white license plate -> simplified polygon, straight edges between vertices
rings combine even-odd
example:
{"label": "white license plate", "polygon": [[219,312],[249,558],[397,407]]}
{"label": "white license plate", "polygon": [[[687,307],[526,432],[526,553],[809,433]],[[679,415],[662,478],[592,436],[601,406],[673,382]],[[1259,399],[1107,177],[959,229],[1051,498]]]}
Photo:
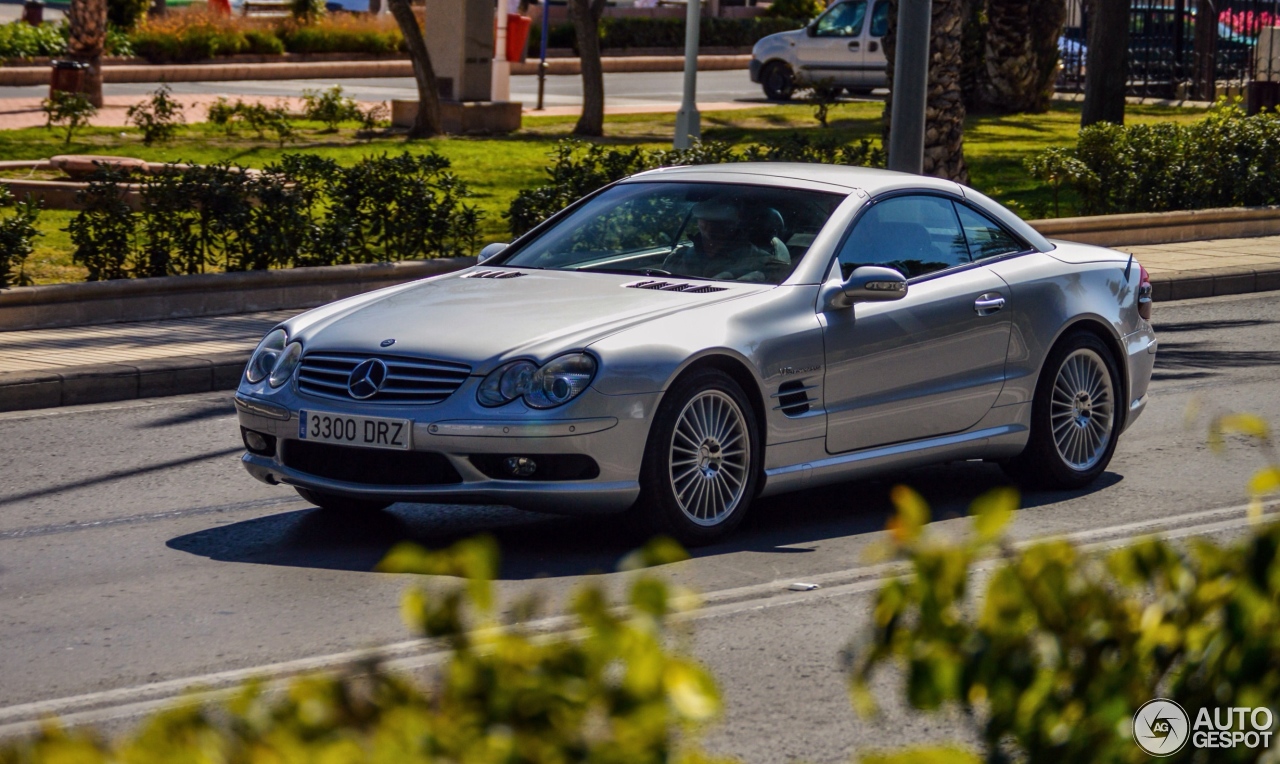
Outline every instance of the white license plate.
{"label": "white license plate", "polygon": [[412,420],[342,415],[325,412],[301,410],[299,414],[299,424],[298,437],[303,440],[373,448],[408,450],[411,446]]}

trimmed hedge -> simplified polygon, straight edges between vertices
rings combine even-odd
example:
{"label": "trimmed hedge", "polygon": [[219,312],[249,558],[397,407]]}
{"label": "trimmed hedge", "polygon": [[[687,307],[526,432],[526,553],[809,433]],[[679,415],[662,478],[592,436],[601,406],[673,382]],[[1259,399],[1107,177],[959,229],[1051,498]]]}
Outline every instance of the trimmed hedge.
{"label": "trimmed hedge", "polygon": [[131,35],[133,46],[137,54],[155,62],[186,62],[238,54],[275,55],[286,53],[341,53],[390,54],[402,49],[403,37],[393,23],[376,18],[347,16],[324,17],[308,23],[289,19],[263,21],[213,15],[201,10],[190,10],[147,22]]}
{"label": "trimmed hedge", "polygon": [[[605,17],[600,22],[601,45],[603,49],[649,48],[683,48],[685,20],[681,18],[619,18]],[[766,35],[802,28],[803,22],[792,19],[759,17],[747,19],[702,18],[699,29],[700,46],[711,47],[749,47]],[[571,22],[550,26],[548,37],[548,48],[573,48],[576,52],[576,36]],[[535,23],[531,29],[527,49],[529,54],[537,56],[540,46],[540,26]]]}

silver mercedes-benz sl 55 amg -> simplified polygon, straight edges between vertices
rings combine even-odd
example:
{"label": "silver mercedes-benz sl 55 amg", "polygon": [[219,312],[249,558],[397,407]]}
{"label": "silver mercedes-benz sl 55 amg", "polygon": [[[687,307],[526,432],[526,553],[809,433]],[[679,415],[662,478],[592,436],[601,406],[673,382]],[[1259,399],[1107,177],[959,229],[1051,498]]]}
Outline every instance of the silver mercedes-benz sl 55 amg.
{"label": "silver mercedes-benz sl 55 amg", "polygon": [[332,512],[368,512],[398,501],[492,503],[554,513],[624,513],[691,545],[718,539],[739,524],[753,499],[913,465],[965,459],[996,460],[1023,483],[1060,488],[1084,487],[1107,467],[1121,434],[1143,411],[1156,352],[1147,273],[1131,256],[1113,250],[1047,239],[993,200],[952,182],[879,170],[821,165],[746,163],[653,170],[617,182],[575,203],[509,245],[489,245],[475,267],[346,299],[290,318],[265,336],[251,358],[235,398],[245,447],[244,467],[262,482],[293,485],[306,500]]}

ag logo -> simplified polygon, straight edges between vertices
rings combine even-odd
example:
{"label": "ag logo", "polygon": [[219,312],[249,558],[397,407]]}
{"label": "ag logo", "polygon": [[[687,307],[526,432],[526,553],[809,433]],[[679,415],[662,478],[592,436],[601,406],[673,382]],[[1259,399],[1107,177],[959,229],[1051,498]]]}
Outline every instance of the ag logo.
{"label": "ag logo", "polygon": [[1135,713],[1132,724],[1132,732],[1135,743],[1144,751],[1152,756],[1163,757],[1176,753],[1184,747],[1189,739],[1190,721],[1186,712],[1178,703],[1165,699],[1155,699],[1143,704]]}

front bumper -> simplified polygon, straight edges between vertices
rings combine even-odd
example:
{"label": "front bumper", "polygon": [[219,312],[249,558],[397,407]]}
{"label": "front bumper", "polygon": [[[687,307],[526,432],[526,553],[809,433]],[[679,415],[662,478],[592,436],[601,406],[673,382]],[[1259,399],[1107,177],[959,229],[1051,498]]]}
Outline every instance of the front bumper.
{"label": "front bumper", "polygon": [[[557,409],[541,411],[526,409],[518,402],[496,409],[485,409],[475,404],[474,380],[466,383],[443,403],[425,406],[373,406],[355,401],[309,400],[288,389],[265,395],[243,388],[235,397],[240,426],[275,438],[274,454],[246,453],[241,462],[252,476],[269,484],[287,484],[345,497],[389,501],[497,504],[555,514],[599,514],[619,512],[631,506],[639,496],[639,471],[651,419],[661,393],[609,397],[590,389],[572,402]],[[286,443],[297,440],[300,408],[349,415],[409,418],[412,422],[412,451],[439,454],[453,467],[461,481],[420,485],[362,483],[306,472],[285,462]],[[519,455],[535,458],[576,453],[590,457],[598,467],[598,475],[588,479],[566,480],[498,479],[484,472],[472,456]]]}

